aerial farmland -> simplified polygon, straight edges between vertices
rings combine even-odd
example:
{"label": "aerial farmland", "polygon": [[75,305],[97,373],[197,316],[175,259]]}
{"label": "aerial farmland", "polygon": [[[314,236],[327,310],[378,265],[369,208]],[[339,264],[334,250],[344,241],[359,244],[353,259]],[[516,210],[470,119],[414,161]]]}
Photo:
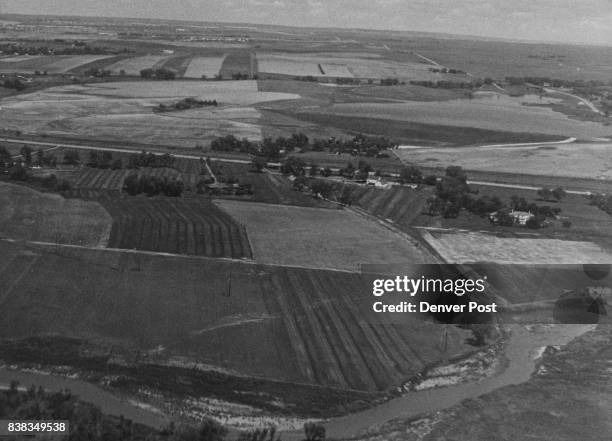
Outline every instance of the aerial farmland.
{"label": "aerial farmland", "polygon": [[[456,430],[466,440],[489,441],[476,416],[495,426],[507,402],[519,432],[535,425],[570,441],[609,439],[610,400],[602,391],[609,382],[610,323],[612,240],[612,50],[607,46],[525,42],[417,32],[125,18],[8,15],[0,23],[0,179],[0,419],[37,419],[33,409],[50,410],[59,392],[71,408],[70,425],[86,432],[85,413],[100,422],[90,439],[114,439],[108,430],[125,440],[180,441],[215,432],[218,440],[290,440],[359,439],[364,441],[449,439]],[[592,438],[566,437],[555,421],[582,397],[593,409]],[[591,361],[592,385],[570,373],[583,355]],[[495,306],[495,313],[465,313],[463,307]],[[458,421],[472,410],[476,412],[469,430]],[[541,410],[542,415],[516,413],[523,406]],[[461,291],[473,281],[483,292]],[[558,390],[565,380],[570,391],[564,398]]]}

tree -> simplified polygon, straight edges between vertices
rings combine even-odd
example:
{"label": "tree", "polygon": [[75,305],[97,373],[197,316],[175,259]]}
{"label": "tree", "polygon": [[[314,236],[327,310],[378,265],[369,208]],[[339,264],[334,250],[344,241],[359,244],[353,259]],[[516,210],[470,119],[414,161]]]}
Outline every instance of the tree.
{"label": "tree", "polygon": [[251,161],[251,165],[253,170],[257,172],[261,172],[265,167],[267,163],[265,159],[263,157],[259,156],[254,156]]}
{"label": "tree", "polygon": [[310,185],[311,190],[313,195],[321,197],[327,199],[331,194],[333,189],[332,184],[328,182],[323,180],[315,179]]}
{"label": "tree", "polygon": [[445,172],[445,176],[452,178],[454,178],[461,182],[465,184],[467,183],[467,176],[465,172],[462,168],[461,166],[448,166]]}
{"label": "tree", "polygon": [[514,218],[509,214],[507,210],[499,210],[497,213],[497,224],[501,226],[513,226],[514,224]]}
{"label": "tree", "polygon": [[20,149],[20,153],[24,160],[25,165],[29,168],[32,164],[32,150],[29,146],[25,145]]}
{"label": "tree", "polygon": [[399,181],[403,184],[408,183],[421,183],[423,179],[422,172],[417,167],[413,165],[408,165],[410,166],[403,167],[400,173]]}
{"label": "tree", "polygon": [[309,176],[312,177],[316,176],[317,172],[319,169],[319,167],[313,162],[312,161],[309,165]]}
{"label": "tree", "polygon": [[322,425],[315,423],[309,422],[311,423],[305,423],[304,425],[305,441],[324,441],[326,437],[326,433],[325,429]]}
{"label": "tree", "polygon": [[36,162],[38,166],[43,166],[45,162],[44,153],[45,152],[41,149],[38,149],[36,152]]}
{"label": "tree", "polygon": [[79,163],[80,159],[80,155],[78,151],[76,150],[69,150],[64,153],[64,163],[70,165],[75,165]]}
{"label": "tree", "polygon": [[152,79],[155,73],[153,69],[151,68],[145,68],[140,71],[140,76],[145,79]]}
{"label": "tree", "polygon": [[303,176],[305,173],[305,169],[306,163],[300,158],[294,156],[290,156],[281,166],[280,171],[284,174],[291,174],[295,176]]}
{"label": "tree", "polygon": [[553,197],[558,201],[562,200],[567,194],[565,190],[561,187],[558,187],[551,191],[552,198]]}
{"label": "tree", "polygon": [[346,167],[340,170],[340,175],[347,178],[351,179],[354,177],[355,173],[355,168],[353,164],[349,162]]}
{"label": "tree", "polygon": [[542,199],[542,200],[547,201],[551,199],[552,195],[552,190],[546,187],[544,187],[537,191],[538,196]]}
{"label": "tree", "polygon": [[272,427],[268,429],[259,429],[245,433],[242,433],[238,439],[238,441],[280,441],[280,437],[276,433],[276,428]]}
{"label": "tree", "polygon": [[87,163],[87,166],[97,168],[99,165],[99,156],[98,151],[93,150],[89,152],[89,159]]}
{"label": "tree", "polygon": [[440,198],[436,196],[434,196],[427,199],[427,201],[428,206],[427,213],[431,216],[437,216],[441,214],[443,212],[445,205],[444,201]]}
{"label": "tree", "polygon": [[13,163],[12,155],[9,153],[5,146],[0,146],[0,167],[3,168],[9,168]]}

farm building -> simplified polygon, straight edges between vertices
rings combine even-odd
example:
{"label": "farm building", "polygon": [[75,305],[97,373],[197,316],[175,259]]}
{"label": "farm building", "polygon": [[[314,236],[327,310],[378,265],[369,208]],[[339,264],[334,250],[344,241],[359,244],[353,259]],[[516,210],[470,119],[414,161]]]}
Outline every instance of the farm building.
{"label": "farm building", "polygon": [[[529,219],[533,218],[535,216],[530,212],[512,210],[505,213],[512,218],[514,224],[522,225],[526,225]],[[496,211],[489,214],[489,219],[491,222],[496,224],[500,222],[500,217],[501,213],[500,211]]]}

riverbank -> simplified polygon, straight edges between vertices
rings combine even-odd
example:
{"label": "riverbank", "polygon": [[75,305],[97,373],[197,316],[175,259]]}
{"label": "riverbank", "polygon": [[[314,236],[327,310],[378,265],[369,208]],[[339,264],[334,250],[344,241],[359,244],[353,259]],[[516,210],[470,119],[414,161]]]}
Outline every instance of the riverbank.
{"label": "riverbank", "polygon": [[[512,340],[506,353],[509,363],[505,373],[493,379],[481,381],[480,386],[470,385],[472,396],[454,404],[457,394],[446,388],[447,393],[438,409],[425,410],[425,405],[419,406],[424,412],[404,416],[370,428],[359,436],[344,435],[337,438],[365,441],[429,441],[452,438],[457,441],[488,441],[492,439],[578,439],[582,441],[612,439],[612,385],[610,367],[612,360],[612,327],[609,322],[603,325],[543,325],[524,327]],[[500,383],[500,376],[507,384],[482,393],[477,393]]]}

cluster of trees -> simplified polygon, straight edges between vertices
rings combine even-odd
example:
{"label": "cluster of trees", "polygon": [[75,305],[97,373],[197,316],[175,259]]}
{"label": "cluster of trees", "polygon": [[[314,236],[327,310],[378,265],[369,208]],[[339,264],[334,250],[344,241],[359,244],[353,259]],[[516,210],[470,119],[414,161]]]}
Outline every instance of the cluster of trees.
{"label": "cluster of trees", "polygon": [[100,152],[96,151],[90,151],[89,155],[89,159],[86,165],[89,167],[106,169],[110,168],[114,170],[121,169],[123,165],[120,158],[113,160],[112,152],[108,151],[104,151]]}
{"label": "cluster of trees", "polygon": [[132,173],[125,178],[122,190],[132,196],[144,193],[148,196],[153,196],[161,194],[171,197],[180,197],[184,188],[184,184],[181,180],[173,179],[169,179],[166,177],[159,177],[147,175],[140,175],[136,173]]}
{"label": "cluster of trees", "polygon": [[186,110],[193,108],[198,108],[208,106],[213,106],[217,108],[218,104],[217,100],[200,100],[196,98],[192,97],[188,97],[181,100],[176,103],[168,105],[161,103],[156,107],[152,111],[160,113],[166,112]]}
{"label": "cluster of trees", "polygon": [[408,165],[401,168],[398,180],[401,184],[414,184],[437,185],[437,176],[432,174],[430,175],[423,175],[422,171],[417,167],[413,165]]}
{"label": "cluster of trees", "polygon": [[176,75],[175,71],[163,67],[154,69],[152,68],[145,68],[140,71],[140,76],[144,79],[171,80],[175,80]]}
{"label": "cluster of trees", "polygon": [[[67,42],[61,39],[55,39],[56,43],[63,43],[62,45],[57,47],[24,45],[19,43],[6,43],[0,44],[0,52],[19,55],[82,55],[86,54],[97,55],[105,55],[115,53],[105,47],[95,46],[91,46],[87,43],[82,41],[76,40],[72,42]],[[67,45],[64,43],[71,43]]]}
{"label": "cluster of trees", "polygon": [[403,82],[396,78],[384,78],[380,80],[380,85],[385,86],[393,86],[403,84],[405,84],[405,82]]}
{"label": "cluster of trees", "polygon": [[[529,212],[534,216],[527,221],[527,227],[538,228],[549,218],[555,218],[561,213],[561,209],[557,207],[543,206],[528,202],[524,197],[511,196],[507,204],[498,197],[485,195],[478,198],[474,197],[467,183],[467,176],[460,166],[449,166],[441,180],[436,183],[436,195],[428,199],[428,214],[433,216],[440,215],[446,218],[457,218],[462,208],[482,217],[497,211],[496,224],[504,226],[511,226],[515,224],[515,219],[510,215],[511,211]],[[557,201],[566,194],[563,189],[557,188],[555,192]]]}
{"label": "cluster of trees", "polygon": [[91,68],[84,71],[84,75],[87,76],[93,77],[100,78],[110,77],[112,75],[112,71],[98,68]]}
{"label": "cluster of trees", "polygon": [[589,196],[590,204],[596,206],[600,209],[609,214],[612,215],[612,195],[608,195],[596,193]]}
{"label": "cluster of trees", "polygon": [[441,80],[437,81],[426,81],[428,80],[419,81],[413,80],[415,81],[410,81],[410,84],[415,85],[431,88],[450,89],[467,89],[471,90],[480,88],[483,84],[483,82],[477,80],[477,81],[466,82]]}
{"label": "cluster of trees", "polygon": [[56,191],[63,191],[70,190],[71,186],[69,182],[65,179],[59,180],[54,174],[43,176],[36,176],[31,173],[29,169],[33,164],[41,164],[56,166],[56,160],[54,156],[45,155],[42,150],[38,150],[35,156],[32,155],[32,149],[27,146],[23,146],[20,152],[21,156],[21,160],[16,160],[4,146],[0,146],[0,176],[6,177],[10,180],[24,182],[49,190]]}
{"label": "cluster of trees", "polygon": [[290,137],[264,138],[262,142],[254,142],[245,138],[239,139],[230,134],[212,141],[210,148],[214,151],[237,152],[246,153],[276,161],[281,155],[281,151],[288,153],[298,150],[303,151],[328,151],[336,153],[349,153],[356,156],[381,157],[388,156],[382,151],[395,147],[395,144],[385,137],[369,136],[359,134],[350,139],[345,140],[332,137],[327,139],[316,139],[311,142],[304,133],[294,133]]}
{"label": "cluster of trees", "polygon": [[468,197],[470,189],[467,183],[467,175],[460,166],[449,166],[446,170],[445,174],[440,181],[436,183],[436,191],[435,196],[428,198],[428,214],[432,216],[441,215],[446,218],[454,218],[458,217],[460,210],[468,205]]}
{"label": "cluster of trees", "polygon": [[553,201],[558,202],[566,196],[566,192],[563,188],[559,187],[552,189],[544,187],[537,191],[538,196],[545,201]]}
{"label": "cluster of trees", "polygon": [[159,155],[149,152],[143,151],[140,153],[129,154],[126,168],[131,169],[142,167],[159,168],[163,167],[172,168],[176,160],[174,156],[167,153]]}
{"label": "cluster of trees", "polygon": [[15,76],[12,77],[7,78],[6,77],[2,83],[3,88],[12,89],[17,91],[21,91],[25,89],[26,85]]}
{"label": "cluster of trees", "polygon": [[371,157],[380,157],[385,154],[380,153],[384,150],[392,148],[396,145],[387,138],[380,136],[367,136],[362,134],[358,134],[351,139],[345,140],[332,137],[327,139],[315,139],[312,143],[311,150],[316,151],[328,151],[338,153],[349,153],[355,155],[361,155]]}
{"label": "cluster of trees", "polygon": [[64,156],[63,160],[64,164],[69,165],[76,165],[80,163],[80,155],[78,151],[79,150],[68,150],[64,152]]}
{"label": "cluster of trees", "polygon": [[302,149],[308,145],[309,140],[307,136],[301,133],[297,133],[288,138],[284,137],[271,138],[267,137],[260,142],[254,142],[245,138],[239,139],[232,135],[229,135],[213,140],[211,144],[211,149],[215,151],[236,152],[247,153],[270,160],[277,160],[280,156],[282,151],[288,152],[293,151],[298,148]]}
{"label": "cluster of trees", "polygon": [[456,74],[462,74],[466,73],[464,71],[452,68],[448,68],[442,67],[444,68],[429,68],[429,71],[436,73]]}
{"label": "cluster of trees", "polygon": [[325,180],[319,179],[308,178],[305,176],[297,176],[293,182],[293,189],[297,191],[304,192],[309,192],[315,197],[320,197],[328,199],[333,195],[334,191],[334,187],[333,183]]}
{"label": "cluster of trees", "polygon": [[[232,74],[232,79],[235,80],[246,80],[250,79],[250,74],[242,72],[237,72]],[[220,76],[219,79],[221,78]]]}

